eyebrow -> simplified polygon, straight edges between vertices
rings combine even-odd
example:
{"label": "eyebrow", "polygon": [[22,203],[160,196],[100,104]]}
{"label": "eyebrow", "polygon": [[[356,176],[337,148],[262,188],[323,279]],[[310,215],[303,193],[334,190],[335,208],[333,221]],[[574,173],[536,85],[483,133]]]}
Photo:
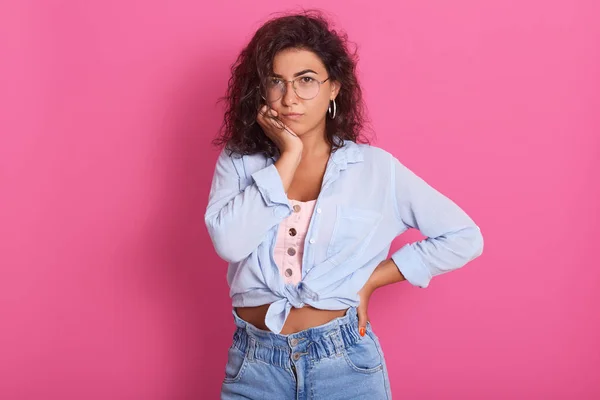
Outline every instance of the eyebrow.
{"label": "eyebrow", "polygon": [[[318,73],[310,69],[307,69],[303,70],[294,74],[293,76],[296,77],[308,73],[313,73],[318,75]],[[283,76],[278,74],[274,74],[276,73],[272,74],[273,77],[282,78],[283,78]]]}

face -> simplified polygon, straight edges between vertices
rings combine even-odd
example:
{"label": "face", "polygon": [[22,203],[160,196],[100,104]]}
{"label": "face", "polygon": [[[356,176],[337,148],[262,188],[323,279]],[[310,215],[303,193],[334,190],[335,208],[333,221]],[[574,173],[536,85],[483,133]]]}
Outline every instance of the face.
{"label": "face", "polygon": [[[297,134],[301,135],[311,132],[325,135],[325,121],[330,101],[336,98],[340,89],[340,84],[330,79],[321,84],[317,83],[329,78],[325,66],[316,54],[307,50],[287,49],[276,54],[273,61],[273,76],[270,80],[271,92],[277,93],[277,87],[287,87],[279,99],[272,100],[277,96],[267,96],[267,104],[278,113],[280,119]],[[318,92],[314,98],[306,99],[312,96],[314,86],[318,86]],[[284,82],[296,79],[297,94],[291,82]]]}

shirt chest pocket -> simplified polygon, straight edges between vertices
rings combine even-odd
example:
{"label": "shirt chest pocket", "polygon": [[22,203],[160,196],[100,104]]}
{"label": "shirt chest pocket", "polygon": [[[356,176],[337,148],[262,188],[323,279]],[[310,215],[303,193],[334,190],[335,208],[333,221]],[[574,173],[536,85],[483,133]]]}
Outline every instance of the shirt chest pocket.
{"label": "shirt chest pocket", "polygon": [[338,205],[336,209],[336,218],[330,242],[327,251],[327,258],[336,264],[348,261],[357,257],[361,256],[371,241],[382,218],[382,214],[376,211],[367,209]]}

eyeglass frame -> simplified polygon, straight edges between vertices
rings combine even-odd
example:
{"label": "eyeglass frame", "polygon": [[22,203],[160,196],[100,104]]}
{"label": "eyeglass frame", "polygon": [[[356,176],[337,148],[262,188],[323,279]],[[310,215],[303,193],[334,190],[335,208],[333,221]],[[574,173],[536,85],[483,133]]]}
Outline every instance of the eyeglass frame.
{"label": "eyeglass frame", "polygon": [[[268,77],[271,78],[275,78],[281,80],[285,85],[284,87],[285,91],[280,97],[270,102],[274,102],[279,100],[284,97],[287,92],[288,83],[292,83],[293,90],[297,97],[304,100],[311,100],[317,97],[320,92],[320,88],[322,84],[329,80],[332,76],[328,76],[328,77],[322,81],[306,75],[302,75],[304,76],[299,76],[291,80],[287,80],[277,77]],[[295,81],[305,77],[309,77],[315,80],[319,85],[319,89],[316,95],[309,99],[304,98],[298,95],[297,90],[295,86]],[[261,97],[266,101],[268,101],[263,95],[261,92]],[[260,90],[260,85],[256,87]]]}

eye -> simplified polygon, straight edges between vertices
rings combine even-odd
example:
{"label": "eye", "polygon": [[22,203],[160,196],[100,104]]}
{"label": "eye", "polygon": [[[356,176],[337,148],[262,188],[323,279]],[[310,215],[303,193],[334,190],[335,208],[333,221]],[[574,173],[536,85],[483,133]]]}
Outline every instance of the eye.
{"label": "eye", "polygon": [[303,77],[301,79],[302,84],[303,83],[310,83],[315,80],[311,77],[307,76]]}
{"label": "eye", "polygon": [[271,86],[275,86],[280,84],[281,82],[281,80],[273,77],[274,78],[269,78],[268,83]]}

